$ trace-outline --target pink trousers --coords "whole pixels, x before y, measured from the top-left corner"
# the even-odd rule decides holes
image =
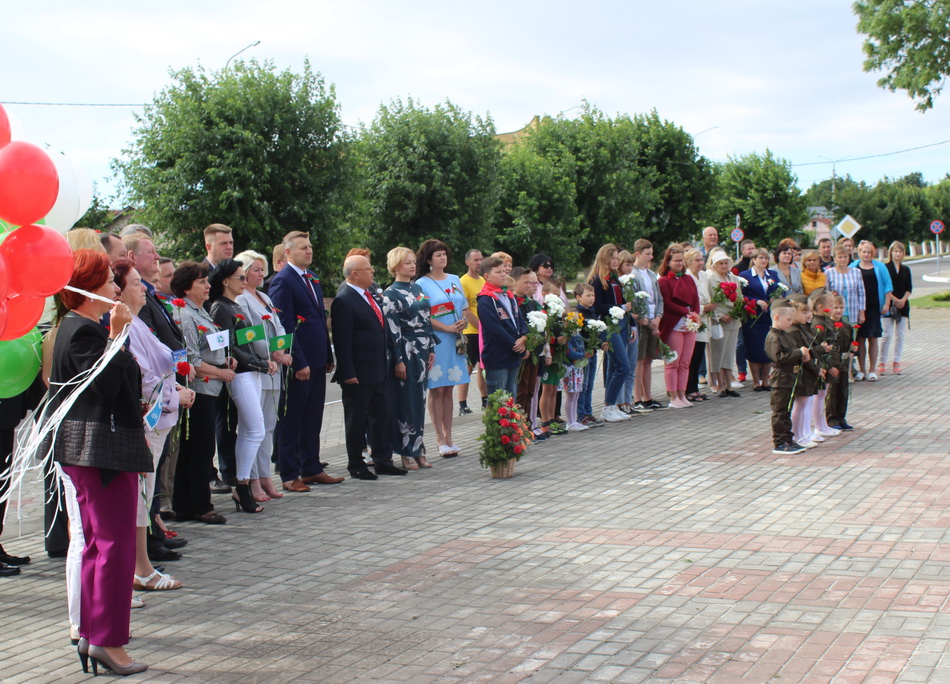
[[[692,357],[696,336],[695,332],[674,331],[670,333],[666,342],[671,349],[677,353],[677,359],[671,363],[666,363],[664,367],[664,375],[667,392],[685,392],[688,379],[690,362]]]
[[[128,642],[130,625],[130,605],[135,564],[136,504],[138,489],[138,474],[129,472],[120,472],[104,487],[100,469],[80,466],[63,466],[75,486],[85,540],[82,556],[80,633],[90,644],[105,647],[125,646]]]

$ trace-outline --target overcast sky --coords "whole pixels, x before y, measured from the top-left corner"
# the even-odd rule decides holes
[[[535,114],[568,114],[585,98],[608,114],[648,112],[652,109],[694,135],[702,153],[713,160],[768,149],[793,162],[802,188],[832,175],[831,161],[887,153],[950,140],[950,92],[927,114],[916,113],[911,98],[876,87],[877,75],[863,73],[861,43],[849,2],[838,0],[716,0],[525,2],[320,1],[172,0],[162,3],[48,0],[42,3],[5,3],[0,31],[0,102],[146,103],[170,82],[168,70],[197,65],[219,70],[236,51],[259,39],[242,57],[273,61],[280,68],[299,69],[305,57],[335,87],[345,123],[369,122],[381,102],[409,95],[430,106],[447,99],[475,113],[492,115],[499,133],[520,128]],[[15,136],[59,149],[88,171],[105,194],[112,192],[109,164],[132,139],[132,107],[48,107],[4,104],[14,120]],[[837,164],[837,171],[870,183],[920,170],[931,183],[950,172],[950,143],[911,152]]]

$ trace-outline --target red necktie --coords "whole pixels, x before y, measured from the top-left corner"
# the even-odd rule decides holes
[[[382,313],[374,299],[371,294],[369,290],[365,290],[364,293],[375,313],[379,321],[380,325],[383,325],[383,318]]]
[[[304,272],[302,276],[305,282],[305,285],[315,301],[319,304],[316,294],[314,290],[308,273]]]

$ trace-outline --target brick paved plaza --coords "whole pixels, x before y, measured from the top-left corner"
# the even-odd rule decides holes
[[[399,478],[325,486],[266,504],[262,515],[235,514],[223,495],[214,500],[229,521],[223,528],[181,523],[175,528],[189,540],[184,559],[167,567],[187,588],[145,596],[147,608],[133,611],[131,654],[153,666],[139,681],[256,682],[295,681],[471,681],[950,682],[950,449],[948,310],[914,311],[902,375],[856,386],[848,419],[857,429],[797,457],[772,456],[765,396],[743,390],[741,399],[714,399],[693,409],[664,411],[584,433],[560,436],[530,449],[511,480],[494,481],[477,464],[478,414],[458,422],[463,456]],[[21,538],[12,512],[3,543],[9,552],[34,556],[22,577],[0,580],[0,679],[9,683],[83,679],[74,649],[69,647],[62,560],[48,560],[42,550],[37,491],[25,499]],[[345,474],[341,407],[328,410],[324,455],[333,474]],[[663,399],[662,377],[654,374],[655,396]]]

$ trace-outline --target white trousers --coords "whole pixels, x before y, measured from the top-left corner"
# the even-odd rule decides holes
[[[265,426],[261,403],[261,376],[257,371],[237,373],[230,385],[230,393],[238,412],[238,435],[235,447],[236,467],[237,473],[235,478],[239,481],[246,481],[250,478],[253,465],[256,461],[259,448],[265,436]]]
[[[908,326],[908,318],[903,316],[896,320],[893,316],[890,317],[882,317],[883,341],[882,339],[879,359],[879,363],[883,365],[887,364],[889,350],[892,337],[894,340],[894,353],[893,360],[896,364],[901,362],[905,336]]]
[[[149,512],[154,494],[158,464],[167,438],[174,426],[145,432],[145,437],[153,458],[153,471],[139,475],[138,502],[136,517],[136,527],[147,527],[149,523]]]
[[[54,463],[63,485],[66,510],[68,521],[69,542],[65,565],[68,612],[70,624],[77,627],[80,625],[82,555],[85,544],[76,490],[72,481],[62,468],[59,463]]]
[[[261,406],[264,424],[264,436],[257,453],[256,460],[252,465],[250,479],[269,478],[272,471],[273,437],[278,418],[277,414],[280,390],[276,389],[272,390],[268,389],[261,392]]]

